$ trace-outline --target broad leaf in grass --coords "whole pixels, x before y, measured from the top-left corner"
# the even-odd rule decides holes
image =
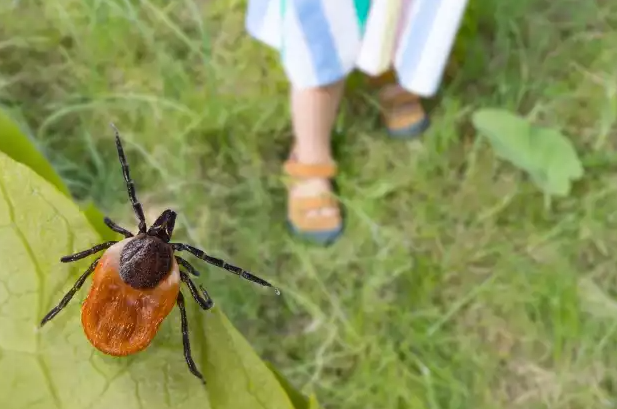
[[[84,287],[58,316],[41,329],[36,326],[43,315],[57,303],[92,260],[88,259],[67,265],[59,262],[59,257],[89,247],[101,240],[75,204],[32,170],[0,153],[0,294],[0,408],[7,409],[135,408],[214,409],[291,409],[292,405],[276,378],[219,310],[205,313],[194,306],[188,310],[194,356],[209,384],[205,387],[189,373],[183,355],[178,311],[174,310],[164,322],[150,347],[134,356],[119,358],[104,355],[92,347],[83,334],[80,323],[80,306],[90,281]]]
[[[475,112],[472,119],[475,127],[489,142],[498,156],[510,162],[521,170],[526,171],[534,182],[546,195],[566,196],[570,193],[571,182],[580,179],[584,172],[581,162],[569,139],[557,130],[533,125],[527,120],[502,109],[483,109]]]
[[[62,180],[44,156],[36,147],[29,137],[24,134],[19,128],[5,113],[0,110],[0,152],[3,152],[14,160],[27,166],[58,189],[58,190],[70,198],[70,192]],[[119,236],[106,227],[103,222],[103,216],[99,210],[91,203],[81,209],[104,240],[116,240]]]

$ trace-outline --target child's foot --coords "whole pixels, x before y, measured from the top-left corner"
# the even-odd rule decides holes
[[[423,108],[419,97],[409,92],[400,86],[393,71],[390,70],[380,76],[376,77],[369,77],[369,83],[379,90],[379,98],[382,108],[383,119],[390,136],[397,138],[413,138],[418,136],[426,130],[430,126],[430,121]]]
[[[423,108],[419,97],[407,91],[398,85],[394,84],[390,84],[383,87],[379,93],[379,97],[382,106],[384,121],[390,136],[397,138],[413,138],[422,134],[430,125],[430,121]]]
[[[328,161],[322,164],[306,164],[298,162],[294,154],[285,164],[284,169],[286,174],[292,178],[289,184],[288,207],[288,223],[293,233],[321,244],[328,244],[335,240],[342,233],[343,227],[342,218],[339,204],[333,193],[330,179],[336,175],[336,166],[334,162]]]

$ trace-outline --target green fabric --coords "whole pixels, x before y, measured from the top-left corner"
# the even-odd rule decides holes
[[[284,60],[285,50],[285,39],[283,35],[281,39],[281,40],[279,53],[282,61]],[[285,0],[280,0],[281,4],[280,8],[282,20],[284,21],[284,17],[287,9],[287,1]]]
[[[364,33],[366,22],[367,21],[370,8],[371,0],[354,0],[354,4],[359,26],[361,33]]]
[[[363,35],[370,10],[371,0],[354,0],[354,6],[359,25],[360,31]],[[281,16],[284,17],[287,9],[287,0],[281,0],[281,6],[280,8],[281,12]],[[281,46],[279,51],[282,59],[284,58],[285,48],[284,36],[281,40]]]

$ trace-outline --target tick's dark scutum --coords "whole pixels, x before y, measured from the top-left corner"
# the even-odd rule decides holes
[[[146,289],[155,287],[169,274],[172,264],[173,250],[171,246],[157,237],[150,236],[146,234],[139,234],[127,243],[121,252],[119,274],[123,281],[136,289]]]

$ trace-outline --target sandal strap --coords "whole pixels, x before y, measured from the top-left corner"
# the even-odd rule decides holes
[[[380,100],[383,108],[390,110],[398,107],[404,105],[414,105],[419,103],[420,99],[418,96],[408,92],[398,92],[393,96],[387,97],[380,96]]]
[[[341,217],[339,212],[328,216],[322,215],[310,215],[311,211],[329,208],[334,208],[339,209],[338,204],[334,197],[326,195],[314,197],[293,197],[289,203],[288,217],[295,227],[307,232],[316,231],[333,230],[341,225]]]
[[[341,215],[338,213],[326,216],[313,214],[312,211],[323,209],[332,208],[339,209],[339,205],[337,200],[331,193],[314,196],[290,196],[288,204],[288,218],[295,228],[307,232],[314,232],[327,231],[341,227]],[[337,168],[336,163],[322,164],[305,164],[297,162],[295,159],[288,159],[284,165],[284,171],[289,177],[287,183],[290,189],[298,179],[311,178],[333,178],[336,174]]]
[[[330,195],[321,195],[323,196],[305,197],[294,197],[291,203],[292,212],[295,213],[297,212],[304,213],[308,211],[325,208],[336,207],[338,202]]]
[[[386,85],[396,83],[397,79],[394,71],[391,67],[390,69],[383,73],[377,76],[368,76],[368,84],[372,87],[378,88]]]
[[[287,160],[284,165],[284,170],[287,175],[297,178],[331,178],[335,176],[337,171],[337,167],[335,163],[327,164],[304,164],[291,160]]]
[[[405,128],[419,124],[427,117],[423,109],[419,106],[411,107],[404,109],[400,108],[396,110],[387,111],[383,115],[386,125],[390,129],[396,129]]]

